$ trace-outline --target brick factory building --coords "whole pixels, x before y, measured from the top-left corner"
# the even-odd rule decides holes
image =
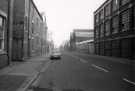
[[[48,49],[47,42],[47,29],[46,17],[40,14],[33,0],[0,0],[0,68],[10,64],[13,60],[18,60],[16,61],[23,60],[30,57],[43,55],[47,53],[47,47]]]
[[[94,13],[94,35],[95,49],[95,53],[98,55],[111,56],[125,58],[131,59],[135,59],[135,0],[106,0]]]
[[[24,60],[24,59],[29,57],[42,55],[43,51],[42,52],[43,42],[43,36],[47,36],[44,31],[47,31],[42,28],[48,29],[43,25],[45,24],[42,16],[39,12],[33,0],[15,0],[14,3],[14,17],[13,25],[14,23],[13,30],[13,50],[12,52],[13,60]],[[44,33],[45,35],[43,35]]]
[[[13,16],[12,18],[13,14],[12,15],[13,7],[13,1],[15,0],[0,0],[0,68],[1,68],[9,64],[11,60],[11,51],[12,45],[11,47],[12,41],[12,22]]]

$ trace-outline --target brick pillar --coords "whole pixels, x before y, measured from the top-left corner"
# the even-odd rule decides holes
[[[13,33],[12,35],[13,30],[12,32],[13,28],[13,6],[14,0],[8,0],[8,28],[7,26],[8,30],[7,32],[8,40],[7,44],[8,42],[8,48],[7,46],[8,50],[8,61],[9,59],[8,63],[9,65],[12,60],[12,37]]]

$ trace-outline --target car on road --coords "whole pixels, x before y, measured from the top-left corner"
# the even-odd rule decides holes
[[[55,50],[51,52],[50,57],[51,60],[56,59],[61,59],[61,52],[57,50]]]

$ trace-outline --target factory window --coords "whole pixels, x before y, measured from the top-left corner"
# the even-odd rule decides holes
[[[122,31],[126,31],[129,30],[129,19],[130,21],[129,16],[129,10],[124,11],[121,15],[121,29]]]
[[[105,34],[107,37],[110,33],[110,21],[109,20],[105,22]]]
[[[95,28],[95,38],[99,38],[99,28],[97,28],[99,27]]]
[[[104,24],[101,24],[100,27],[100,37],[104,37]]]
[[[116,16],[112,18],[112,34],[117,33],[118,33],[119,22],[118,17],[119,16]]]
[[[34,22],[32,22],[32,35],[34,32]]]
[[[109,16],[111,12],[111,4],[108,4],[105,8],[105,16]]]
[[[121,0],[121,5],[123,5],[127,4],[130,0]]]
[[[118,0],[113,0],[112,3],[112,10],[114,11],[118,9],[119,4]]]
[[[103,20],[104,16],[104,13],[103,8],[100,13],[100,20]]]
[[[5,24],[5,20],[1,15],[0,18],[0,51],[4,50],[4,36]]]
[[[95,19],[96,25],[99,21],[99,14],[96,14],[95,17]]]
[[[134,9],[134,13],[133,11],[134,19],[133,17],[134,21],[133,20],[134,23],[134,30],[135,28],[135,6]]]

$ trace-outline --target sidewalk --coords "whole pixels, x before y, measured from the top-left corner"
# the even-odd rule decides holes
[[[47,58],[47,56],[39,56],[41,57],[36,57],[29,59],[28,59],[24,62],[12,62],[12,64],[11,65],[0,70],[0,91],[24,91],[26,89],[27,85],[35,79],[36,79],[36,78],[38,75],[40,70],[44,67],[47,62],[49,62]]]

